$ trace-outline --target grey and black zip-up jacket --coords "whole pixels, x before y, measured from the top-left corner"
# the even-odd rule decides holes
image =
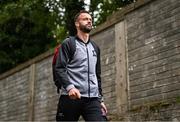
[[[70,47],[67,40],[64,41],[61,46],[57,60],[55,68],[55,70],[57,74],[58,83],[62,86],[61,89],[62,89],[61,94],[63,95],[67,95],[69,90],[74,87],[78,89],[81,93],[81,97],[91,97],[89,98],[95,97],[102,98],[101,77],[100,55],[100,51],[98,46],[96,45],[97,48],[96,51],[94,45],[95,43],[90,40],[86,43],[83,42],[80,38],[76,37],[75,42],[76,48],[72,58],[71,60],[71,54]]]

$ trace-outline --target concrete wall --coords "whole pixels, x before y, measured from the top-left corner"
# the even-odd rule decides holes
[[[29,120],[30,121],[32,120],[51,121],[55,120],[56,107],[58,100],[58,94],[56,94],[56,88],[53,83],[52,78],[51,64],[52,56],[52,51],[49,51],[45,53],[24,64],[21,65],[0,76],[0,120],[9,121],[25,121]]]
[[[148,120],[148,121],[153,120],[180,121],[180,50],[180,14],[180,0],[139,0],[139,1],[118,12],[113,13],[107,20],[106,22],[96,28],[91,34],[92,38],[94,39],[101,49],[102,82],[103,91],[106,104],[109,110],[108,117],[111,120],[141,121]],[[51,64],[53,51],[49,51],[5,73],[0,75],[0,120],[17,121],[29,120],[50,121],[55,120],[55,116],[58,99],[58,94],[56,94],[56,89],[53,83],[52,78]]]
[[[132,116],[133,120],[137,119],[146,120],[152,119],[155,120],[170,120],[180,118],[180,108],[178,100],[180,95],[180,1],[176,0],[156,0],[151,3],[140,8],[126,15],[127,29],[128,58],[129,76],[129,95],[130,109],[137,111]],[[141,110],[141,113],[137,112]]]

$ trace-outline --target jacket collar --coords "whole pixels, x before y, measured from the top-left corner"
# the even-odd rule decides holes
[[[76,35],[75,38],[79,41],[85,44],[88,44],[90,41],[90,36],[87,42],[86,43]]]

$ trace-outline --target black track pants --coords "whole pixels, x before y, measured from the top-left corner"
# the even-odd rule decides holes
[[[74,100],[69,98],[68,96],[62,95],[59,100],[58,108],[56,117],[56,121],[78,121],[81,114],[85,121],[104,121],[104,119],[102,115],[101,107],[100,103],[97,98],[83,98]]]

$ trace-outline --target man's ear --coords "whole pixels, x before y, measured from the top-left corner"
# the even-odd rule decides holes
[[[78,27],[79,27],[79,23],[77,22],[75,22],[75,26]]]

